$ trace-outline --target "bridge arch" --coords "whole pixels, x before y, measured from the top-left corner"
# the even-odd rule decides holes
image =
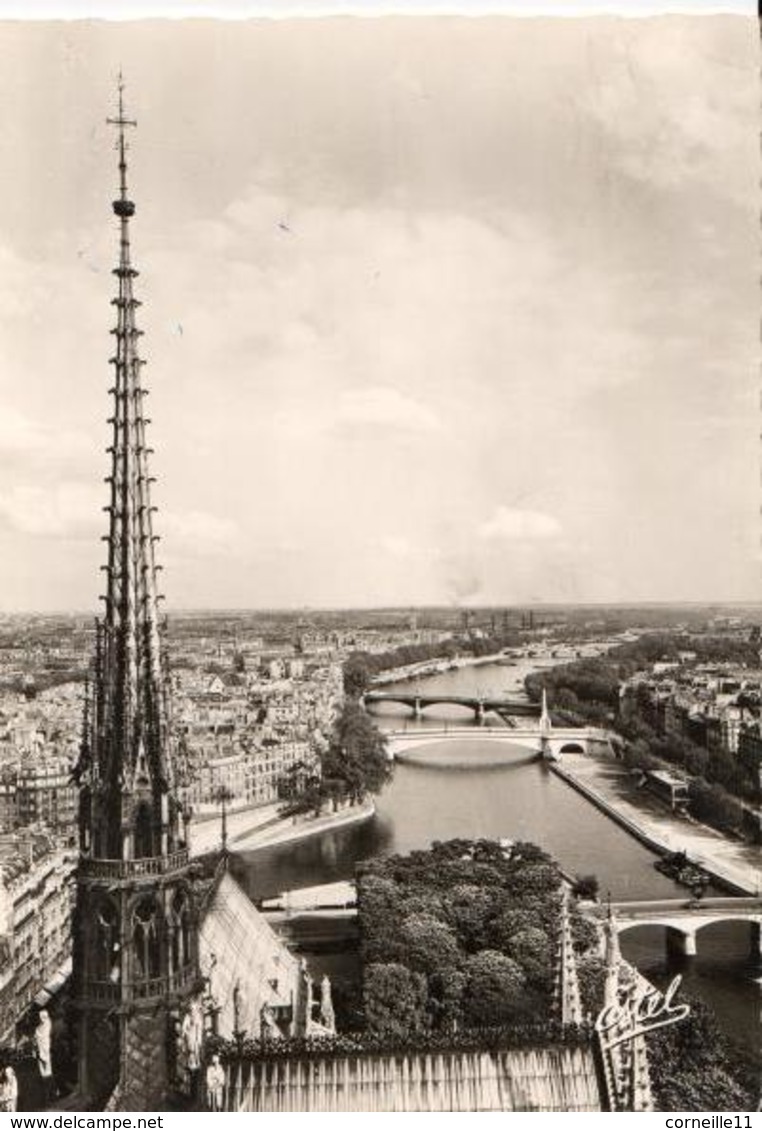
[[[638,920],[618,924],[618,932],[620,936],[631,935],[637,930],[658,931],[664,941],[664,947],[669,958],[682,958],[695,956],[697,952],[696,945],[696,928],[688,921],[684,924],[670,923],[663,920]]]
[[[729,924],[745,926],[748,928],[748,954],[751,962],[762,962],[762,918],[751,918],[747,916],[735,916],[731,914],[719,919],[701,922],[696,926],[696,933],[703,941],[707,941],[707,934],[711,934],[712,930]]]
[[[388,744],[389,758],[393,760],[408,749],[434,743],[463,742],[472,739],[481,743],[497,743],[521,748],[554,760],[561,760],[564,747],[574,745],[584,753],[596,736],[589,728],[566,728],[548,733],[542,731],[536,724],[530,727],[523,727],[514,722],[513,726],[496,727],[484,726],[477,730],[460,726],[451,727],[439,725],[432,728],[393,730],[384,731]]]
[[[672,916],[668,914],[639,915],[633,919],[617,918],[617,931],[622,938],[640,928],[651,931],[655,929],[663,933],[667,954],[672,957],[691,957],[700,952],[701,942],[700,937],[712,929],[731,924],[749,926],[749,958],[756,963],[762,961],[762,917],[756,912],[746,912],[742,909],[712,909],[708,906],[703,915],[701,905],[694,905],[692,913],[684,913]]]
[[[549,734],[543,735],[543,746],[555,760],[562,761],[564,753],[577,753],[584,754],[588,752],[590,741],[588,734],[566,734],[559,735],[552,730]]]
[[[478,766],[486,748],[492,748],[495,756],[487,756],[487,764],[495,764],[498,758],[506,764],[541,757],[540,743],[536,733],[517,732],[508,728],[483,728],[478,731],[462,727],[448,730],[412,730],[387,734],[387,747],[390,758],[402,761],[417,761],[426,749],[432,747],[445,748],[453,743],[462,744],[479,744],[481,752],[464,753],[457,763],[464,767],[469,765]],[[456,765],[445,757],[442,762],[452,765]]]
[[[412,696],[405,693],[400,693],[399,698],[391,693],[385,693],[383,699],[375,698],[368,696],[363,696],[362,700],[362,704],[366,711],[373,713],[375,708],[390,705],[408,707],[414,710],[417,702],[421,706],[423,705],[420,696]]]

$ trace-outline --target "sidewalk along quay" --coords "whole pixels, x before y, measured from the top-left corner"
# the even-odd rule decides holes
[[[699,865],[717,881],[739,894],[762,895],[762,850],[739,840],[732,839],[685,816],[673,813],[639,786],[623,765],[610,755],[602,753],[565,753],[560,762],[550,764],[551,770],[649,847],[661,854],[684,851],[691,862]]]
[[[303,839],[339,828],[370,820],[375,815],[375,805],[371,798],[360,803],[344,806],[329,812],[288,817],[278,815],[282,803],[277,803],[234,811],[226,815],[227,845],[231,851],[248,851],[261,847],[267,847]],[[190,832],[191,856],[201,856],[220,848],[222,839],[221,817],[216,816],[192,822]]]

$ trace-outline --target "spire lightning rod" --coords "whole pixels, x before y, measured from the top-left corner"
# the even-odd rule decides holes
[[[118,77],[118,117],[106,119],[107,124],[117,127],[119,131],[118,138],[120,182],[120,198],[121,202],[127,202],[126,164],[126,156],[125,127],[137,127],[137,121],[126,117],[124,109],[124,92],[125,86],[121,71]],[[126,215],[117,209],[115,204],[115,211],[120,217],[125,218],[133,213],[127,210]]]

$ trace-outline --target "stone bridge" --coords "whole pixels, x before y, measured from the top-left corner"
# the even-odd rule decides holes
[[[748,922],[750,926],[750,956],[753,962],[762,960],[762,897],[719,898],[624,902],[612,903],[613,917],[619,934],[644,926],[657,926],[665,929],[668,953],[688,957],[697,955],[697,936],[702,929],[716,923]]]
[[[535,724],[531,726],[485,727],[477,732],[462,726],[384,731],[390,758],[402,757],[408,751],[436,744],[467,741],[471,737],[479,742],[524,749],[553,760],[560,760],[565,753],[587,753],[593,745],[608,745],[608,733],[604,730],[591,727],[553,727],[549,729]]]
[[[416,721],[421,718],[424,710],[428,707],[439,705],[462,706],[473,711],[476,722],[481,726],[485,721],[486,713],[490,711],[513,716],[538,718],[541,708],[524,700],[514,700],[491,696],[464,696],[460,695],[411,693],[407,692],[370,692],[365,693],[360,700],[366,708],[379,703],[390,703],[399,704],[410,708]]]

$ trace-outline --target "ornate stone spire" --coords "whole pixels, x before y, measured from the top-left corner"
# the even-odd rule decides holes
[[[604,1006],[609,1007],[617,1004],[618,998],[621,962],[622,963],[616,919],[609,898],[605,931],[605,975]]]
[[[168,668],[159,625],[155,551],[144,401],[133,282],[138,275],[131,262],[130,221],[136,210],[127,190],[126,129],[136,124],[125,115],[121,75],[117,117],[108,120],[118,129],[119,189],[113,208],[119,226],[119,254],[116,277],[112,403],[107,548],[105,612],[96,627],[95,653],[77,774],[80,787],[80,853],[73,935],[73,998],[79,1013],[79,1086],[89,1102],[124,1110],[155,1110],[164,1100],[172,1084],[171,1040],[180,1013],[199,989],[198,901],[192,880],[183,810],[176,792],[174,739],[170,728]]]
[[[542,690],[541,712],[539,720],[539,726],[542,734],[548,734],[552,729],[552,720],[548,710],[547,699],[547,692],[544,686]]]
[[[112,402],[109,488],[106,578],[105,615],[99,625],[89,732],[84,739],[79,769],[80,780],[90,787],[92,802],[91,841],[85,845],[96,857],[129,859],[138,856],[155,856],[178,847],[182,838],[180,808],[175,798],[174,750],[169,721],[168,683],[159,623],[156,561],[150,474],[148,465],[147,420],[138,344],[142,331],[136,326],[136,312],[141,303],[134,296],[133,284],[138,274],[131,262],[130,223],[136,208],[128,193],[126,130],[137,123],[125,115],[121,75],[117,116],[107,120],[117,128],[119,191],[112,208],[119,221],[119,256],[116,268],[117,294],[112,300],[115,311]]]
[[[569,911],[569,897],[568,890],[564,884],[561,898],[560,921],[556,962],[556,978],[555,995],[556,1015],[563,1025],[580,1025],[583,1021],[583,1012],[581,1002]]]

